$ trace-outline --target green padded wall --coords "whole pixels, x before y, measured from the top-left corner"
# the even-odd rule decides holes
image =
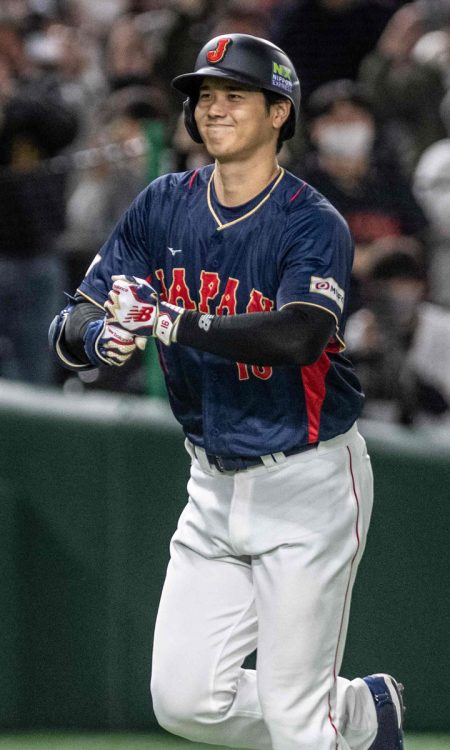
[[[153,626],[167,562],[169,541],[186,498],[188,459],[180,430],[163,402],[109,395],[64,396],[55,390],[32,390],[0,380],[0,728],[60,727],[129,729],[155,726],[148,691]],[[389,669],[407,684],[408,729],[450,730],[450,715],[444,709],[449,658],[448,617],[448,548],[450,449],[398,428],[361,424],[373,457],[376,483],[376,502],[368,545],[356,585],[343,673],[348,677]]]

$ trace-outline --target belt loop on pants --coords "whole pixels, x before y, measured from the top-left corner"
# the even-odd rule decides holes
[[[260,456],[245,456],[225,457],[208,453],[202,448],[190,443],[193,452],[201,467],[205,471],[209,471],[215,467],[220,473],[241,471],[252,467],[264,465],[267,469],[285,462],[287,457],[301,453],[316,448],[318,443],[304,445],[296,448],[290,449],[284,452],[276,452],[267,454]]]
[[[192,444],[193,451],[195,456],[199,463],[203,471],[211,471],[211,465],[208,459],[205,451],[201,448]]]
[[[287,458],[286,454],[282,452],[275,452],[277,453],[262,455],[260,458],[262,463],[268,468],[272,467],[278,464],[285,462]]]

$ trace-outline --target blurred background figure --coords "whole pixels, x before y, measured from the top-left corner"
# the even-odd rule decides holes
[[[363,304],[364,282],[373,264],[385,251],[392,237],[401,238],[421,257],[426,252],[423,242],[428,224],[425,216],[414,197],[407,180],[403,178],[395,159],[395,154],[385,138],[370,101],[361,85],[351,80],[344,79],[324,84],[310,96],[306,113],[306,135],[309,149],[293,170],[328,198],[347,220],[355,242],[355,255],[352,284],[351,311]]]
[[[253,35],[258,37],[267,38],[269,31],[269,15],[257,0],[229,0],[221,5],[216,13],[216,19],[212,29],[212,37],[229,33],[240,33]]]
[[[341,78],[356,79],[361,61],[375,46],[387,23],[401,3],[393,0],[305,0],[294,0],[290,2],[281,2],[274,7],[271,14],[271,39],[285,50],[295,66],[302,85],[303,100],[306,105],[312,92],[321,85],[329,81]]]
[[[431,251],[430,264],[430,288],[431,298],[437,303],[445,306],[450,310],[450,137],[437,142],[424,151],[415,170],[413,186],[416,197],[427,215],[431,228],[430,247]]]
[[[64,100],[57,80],[44,72],[36,58],[28,54],[19,21],[2,18],[0,22],[0,204],[2,208],[0,217],[0,374],[6,377],[38,383],[55,382],[55,370],[47,353],[45,328],[51,321],[63,282],[64,264],[55,250],[55,243],[65,224],[65,177],[48,169],[45,160],[54,157],[72,143],[77,133],[77,113]]]
[[[215,21],[217,9],[227,3],[219,3],[215,0],[155,0],[147,3],[147,12],[135,15],[136,24],[146,33],[147,40],[153,47],[157,46],[157,60],[155,66],[155,72],[164,87],[165,93],[173,115],[171,135],[175,129],[180,110],[180,97],[171,86],[171,81],[180,71],[193,68],[199,48],[211,37],[210,30]]]
[[[130,13],[119,17],[113,24],[107,38],[106,51],[106,70],[108,82],[112,91],[131,85],[149,85],[155,77],[154,67],[156,58],[156,49],[146,42],[146,38],[138,19]]]
[[[427,280],[425,270],[412,254],[397,248],[394,240],[390,249],[373,265],[367,282],[364,306],[349,317],[346,332],[347,347],[366,395],[364,416],[381,420],[399,422],[405,425],[417,424],[427,419],[438,419],[448,415],[450,384],[446,359],[437,364],[438,357],[434,355],[432,367],[426,364],[424,344],[431,339],[436,346],[438,335],[447,332],[440,341],[440,346],[450,343],[450,314],[434,305],[425,302],[427,294]]]
[[[86,168],[78,173],[78,179],[67,202],[67,229],[60,241],[66,260],[69,289],[75,289],[84,275],[93,258],[127,207],[148,183],[169,169],[169,154],[166,144],[165,130],[169,113],[166,101],[159,89],[141,85],[126,85],[110,95],[99,110],[97,128],[92,132],[88,149],[78,154],[78,159],[86,161]],[[164,394],[155,347],[149,346],[144,353],[138,352],[125,372],[117,373],[116,368],[105,368],[76,376],[68,374],[66,386],[74,391],[83,387],[160,395]]]
[[[446,133],[440,110],[440,106],[450,82],[449,50],[450,0],[418,0],[402,7],[392,17],[382,33],[374,50],[363,59],[359,71],[359,80],[365,85],[377,115],[384,123],[385,132],[396,145],[400,162],[405,174],[410,178],[422,152],[435,141],[444,137]]]

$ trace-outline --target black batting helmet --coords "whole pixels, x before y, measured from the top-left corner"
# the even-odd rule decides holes
[[[172,82],[172,86],[188,96],[184,103],[185,124],[190,135],[196,143],[203,143],[195,122],[194,112],[198,99],[200,84],[204,77],[208,76],[228,79],[283,96],[290,100],[293,106],[289,117],[280,132],[280,142],[293,137],[300,108],[300,83],[292,62],[282,50],[267,40],[245,34],[224,34],[209,41],[201,50],[196,60],[194,72],[177,76]]]

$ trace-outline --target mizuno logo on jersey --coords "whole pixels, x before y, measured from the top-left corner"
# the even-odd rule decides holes
[[[172,247],[168,247],[167,249],[169,250],[173,257],[175,254],[183,252],[182,251],[182,249],[175,249]]]
[[[309,291],[323,295],[334,301],[342,312],[343,310],[345,295],[344,291],[340,288],[336,281],[331,277],[324,278],[313,276],[311,276]]]

